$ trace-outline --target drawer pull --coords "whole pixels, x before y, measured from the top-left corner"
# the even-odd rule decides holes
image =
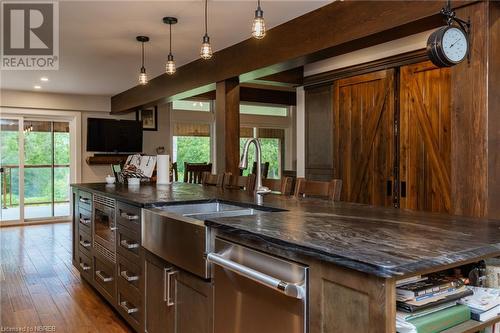
[[[91,220],[87,218],[81,218],[79,219],[80,223],[81,223],[85,225],[89,225],[91,222]]]
[[[138,308],[136,307],[129,308],[127,304],[127,301],[124,301],[120,302],[120,305],[125,312],[129,314],[133,313],[138,312]]]
[[[80,245],[81,245],[86,248],[90,247],[91,245],[92,244],[88,241],[84,240],[81,240],[79,241]]]
[[[121,246],[127,249],[132,249],[140,247],[138,243],[130,243],[126,240],[121,240],[120,245],[121,243]]]
[[[95,273],[98,278],[104,282],[110,282],[114,279],[112,277],[108,276],[104,276],[101,271],[96,271]]]
[[[90,270],[91,267],[90,266],[85,264],[85,263],[82,262],[79,264],[82,270],[85,271]]]
[[[86,203],[86,204],[90,202],[90,199],[89,198],[81,197],[79,199],[80,202],[85,203]]]
[[[123,278],[129,282],[135,281],[139,279],[140,278],[136,275],[127,275],[130,273],[127,271],[121,271],[120,274]]]
[[[120,216],[123,218],[130,220],[138,220],[139,218],[139,216],[134,214],[130,214],[126,212],[121,212]]]

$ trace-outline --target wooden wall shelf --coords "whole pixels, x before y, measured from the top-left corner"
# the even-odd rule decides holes
[[[123,165],[126,161],[128,155],[124,154],[118,154],[116,155],[102,155],[90,156],[86,158],[86,163],[89,165],[97,165],[116,164],[121,164]]]

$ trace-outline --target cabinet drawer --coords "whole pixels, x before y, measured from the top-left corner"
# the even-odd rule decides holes
[[[84,277],[90,281],[92,279],[93,273],[93,267],[91,259],[87,256],[80,252],[78,254],[78,269],[83,277]]]
[[[142,326],[144,314],[143,313],[142,299],[139,293],[134,291],[129,288],[123,288],[119,286],[118,288],[117,301],[117,306],[118,310],[124,319],[138,332],[140,332]],[[151,311],[156,311],[156,309],[151,309]]]
[[[83,208],[89,210],[87,211],[91,211],[92,207],[92,194],[89,192],[87,192],[79,190],[78,193],[78,204],[79,208]]]
[[[115,299],[116,293],[116,286],[115,271],[114,267],[109,264],[104,263],[104,262],[95,256],[94,257],[94,266],[93,279],[96,283],[97,287],[106,298],[111,301]]]
[[[90,249],[92,245],[91,235],[87,233],[80,229],[79,232],[78,236],[79,236],[78,240],[79,244],[79,249],[80,253],[84,253],[86,255],[90,257]]]
[[[143,276],[141,268],[137,265],[130,262],[130,261],[119,255],[117,257],[117,271],[118,287],[124,289],[130,289],[140,293],[141,287],[140,287],[143,282]]]
[[[116,217],[118,224],[124,226],[134,232],[140,234],[141,232],[141,208],[137,207],[120,202],[117,202],[117,210]]]
[[[116,243],[117,253],[121,255],[130,261],[134,264],[139,265],[140,263],[141,242],[140,235],[122,227],[118,227],[116,235],[117,245]]]
[[[77,217],[78,221],[79,230],[83,230],[89,234],[91,233],[92,225],[92,216],[91,212],[83,208],[79,208],[78,211]]]

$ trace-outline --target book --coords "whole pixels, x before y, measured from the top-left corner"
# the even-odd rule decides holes
[[[482,311],[476,310],[471,308],[471,318],[476,321],[485,322],[496,317],[500,315],[500,305],[497,306],[486,311]]]
[[[470,308],[481,312],[487,311],[491,309],[500,305],[500,289],[488,288],[477,287],[471,286],[466,287],[473,291],[473,295],[467,297],[460,300],[459,303],[466,305]]]
[[[455,289],[447,291],[440,292],[433,295],[428,295],[412,299],[410,299],[403,301],[403,302],[414,305],[424,305],[424,304],[433,302],[451,295],[460,293],[467,290],[465,287],[463,287],[459,289]]]
[[[396,314],[396,318],[400,320],[406,321],[431,314],[432,313],[446,309],[454,306],[458,304],[457,303],[456,301],[440,304],[426,309],[424,309],[414,312],[409,312],[397,311]]]
[[[415,276],[403,279],[396,281],[396,287],[398,287],[403,286],[408,284],[417,282],[427,280],[428,277],[426,276],[416,275],[418,276]]]
[[[463,305],[457,305],[425,316],[424,316],[413,319],[407,321],[414,326],[417,333],[436,333],[449,328],[457,325],[470,319],[471,315],[470,310],[467,306]]]
[[[419,281],[411,283],[402,285],[396,287],[396,296],[402,299],[408,299],[420,297],[427,295],[432,295],[452,288],[455,289],[462,287],[465,283],[460,279],[452,279],[444,277],[434,277]]]
[[[461,291],[457,293],[450,294],[429,302],[422,302],[419,304],[411,304],[407,302],[397,302],[397,309],[404,312],[416,312],[442,304],[447,303],[458,300],[465,297],[472,295],[474,293],[469,289],[466,288]]]

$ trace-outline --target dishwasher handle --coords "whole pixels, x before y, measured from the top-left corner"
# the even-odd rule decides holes
[[[207,256],[208,261],[242,276],[253,280],[263,285],[276,290],[290,297],[301,299],[305,298],[305,291],[304,286],[299,285],[287,282],[268,275],[225,258],[219,254],[209,253]]]

